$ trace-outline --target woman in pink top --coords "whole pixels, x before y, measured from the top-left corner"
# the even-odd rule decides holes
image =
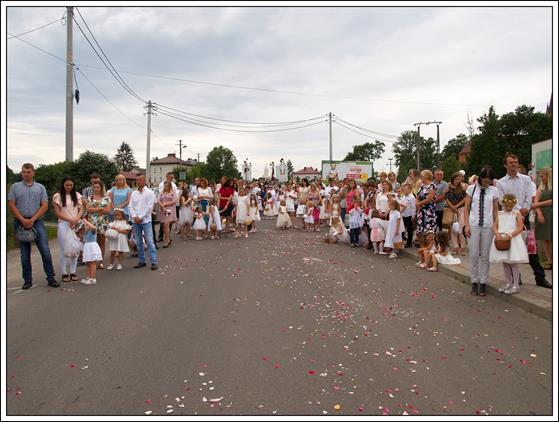
[[[74,229],[81,219],[83,213],[81,197],[80,193],[76,192],[74,180],[72,177],[66,176],[62,181],[58,192],[54,194],[52,201],[54,206],[54,212],[58,219],[58,223],[57,238],[59,243],[60,253],[60,265],[62,277],[62,281],[66,282],[73,281],[80,281],[76,274],[77,265],[77,261],[79,253],[75,254],[66,253],[67,246],[68,232]],[[66,271],[69,265],[70,271]]]
[[[166,181],[164,184],[163,192],[160,193],[158,201],[159,208],[158,209],[158,220],[163,226],[163,230],[164,234],[163,238],[165,243],[162,247],[167,248],[171,242],[170,235],[170,227],[172,223],[176,222],[176,214],[174,206],[176,199],[176,193],[172,186],[172,182]]]
[[[357,187],[356,181],[354,179],[350,179],[348,183],[348,189],[349,189],[346,195],[346,200],[347,208],[346,212],[349,213],[353,207],[356,199],[357,199],[361,200],[360,196],[361,194],[360,190]]]

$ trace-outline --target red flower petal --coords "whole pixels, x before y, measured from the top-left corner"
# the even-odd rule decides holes
[[[317,372],[313,370],[309,370],[308,373],[310,375],[315,375],[316,373]]]

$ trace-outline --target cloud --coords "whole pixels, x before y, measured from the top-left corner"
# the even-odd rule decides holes
[[[144,98],[193,113],[224,119],[265,122],[298,120],[333,112],[346,120],[377,131],[397,135],[421,120],[442,120],[441,145],[464,130],[467,112],[475,119],[496,103],[500,115],[525,102],[543,110],[551,92],[551,8],[364,8],[195,8],[79,7],[100,44],[128,84]],[[8,163],[15,168],[26,160],[26,153],[32,149],[40,162],[51,163],[64,159],[65,65],[15,39],[8,41]],[[321,159],[328,159],[328,123],[290,132],[266,133],[241,133],[220,131],[180,122],[159,114],[153,118],[152,156],[162,156],[175,151],[178,138],[186,142],[186,155],[203,158],[213,146],[223,145],[233,150],[240,164],[248,156],[258,176],[266,162],[291,159],[297,169],[307,166],[319,167]],[[75,59],[85,74],[133,123],[122,116],[77,72],[82,101],[75,108],[75,155],[89,147],[112,156],[122,141],[130,142],[140,163],[145,164],[146,122],[143,106],[120,87],[107,71],[86,66],[103,66],[75,27]],[[65,8],[10,7],[7,19],[9,31],[18,34],[61,16]],[[25,39],[61,57],[65,55],[65,27],[55,25],[25,36]],[[345,97],[349,99],[274,93],[168,80],[130,74],[126,71],[187,79]],[[354,145],[370,140],[334,124],[333,131],[334,159],[341,159]],[[384,167],[392,153],[390,143],[375,168]],[[430,126],[422,134],[435,137],[435,128]]]

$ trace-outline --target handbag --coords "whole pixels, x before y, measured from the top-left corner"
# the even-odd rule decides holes
[[[37,234],[36,230],[34,228],[28,229],[23,228],[25,227],[21,227],[20,229],[16,231],[16,238],[19,242],[26,243],[31,243],[37,240],[38,235]]]
[[[499,238],[496,236],[494,240],[494,243],[497,250],[501,251],[505,251],[510,249],[511,242],[511,238]]]
[[[67,257],[75,257],[79,256],[80,252],[82,249],[82,245],[77,235],[74,230],[68,230],[64,236],[64,255]]]
[[[455,212],[451,208],[445,207],[444,210],[442,220],[442,226],[445,228],[450,228],[453,223],[454,219]]]
[[[119,232],[112,228],[107,228],[109,229],[106,229],[104,234],[107,239],[111,240],[115,240],[118,238]]]

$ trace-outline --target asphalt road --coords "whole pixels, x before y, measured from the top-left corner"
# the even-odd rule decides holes
[[[160,270],[132,269],[136,259],[126,258],[123,272],[100,271],[97,286],[66,283],[59,289],[50,288],[35,274],[35,286],[27,291],[17,290],[17,284],[7,284],[7,414],[17,415],[406,415],[551,415],[552,409],[552,324],[491,296],[471,298],[468,286],[446,276],[418,270],[408,258],[391,261],[362,249],[322,243],[323,234],[275,230],[269,220],[251,238],[196,241],[175,239],[170,248],[158,250]],[[7,271],[19,273],[20,268],[12,265]]]

